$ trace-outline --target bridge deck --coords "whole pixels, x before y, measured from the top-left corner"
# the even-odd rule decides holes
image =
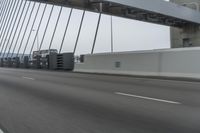
[[[66,0],[33,0],[31,1],[36,1],[58,5],[60,5],[81,9],[83,9],[96,12],[102,12],[106,14],[109,14],[122,17],[139,20],[154,23],[171,26],[177,27],[181,27],[186,25],[189,24],[195,24],[199,25],[200,23],[200,14],[199,12],[192,9],[169,2],[164,1],[160,0]]]

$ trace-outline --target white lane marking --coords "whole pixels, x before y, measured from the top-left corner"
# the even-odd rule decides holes
[[[0,133],[5,133],[1,130],[0,128]]]
[[[167,103],[174,104],[182,104],[179,102],[171,101],[167,100],[154,98],[142,96],[130,94],[119,92],[115,92],[115,94],[120,95],[131,97],[133,97],[143,99],[155,101]]]
[[[22,78],[30,80],[36,80],[34,78],[28,77],[23,76]]]

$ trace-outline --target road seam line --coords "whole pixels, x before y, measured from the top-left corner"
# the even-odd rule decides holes
[[[119,92],[115,92],[115,94],[125,96],[138,98],[142,99],[155,101],[167,103],[173,104],[177,104],[179,105],[182,103],[173,101],[161,99],[148,97],[136,95],[130,94]]]
[[[23,76],[22,78],[30,80],[36,80],[34,78],[28,77]]]

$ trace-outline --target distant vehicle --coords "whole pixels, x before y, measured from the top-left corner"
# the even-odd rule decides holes
[[[46,58],[47,56],[48,55],[52,53],[58,53],[57,49],[52,49],[48,50],[50,49],[46,50],[34,51],[33,52],[32,58],[35,59],[36,59],[36,57]]]

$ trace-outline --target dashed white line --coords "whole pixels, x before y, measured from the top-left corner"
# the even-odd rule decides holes
[[[0,133],[5,133],[1,130],[0,128]]]
[[[154,98],[142,96],[130,94],[119,92],[115,92],[115,94],[125,96],[137,98],[148,100],[156,101],[161,102],[167,103],[180,105],[182,103],[168,100]]]
[[[34,78],[28,77],[23,76],[22,78],[30,80],[36,80]]]

